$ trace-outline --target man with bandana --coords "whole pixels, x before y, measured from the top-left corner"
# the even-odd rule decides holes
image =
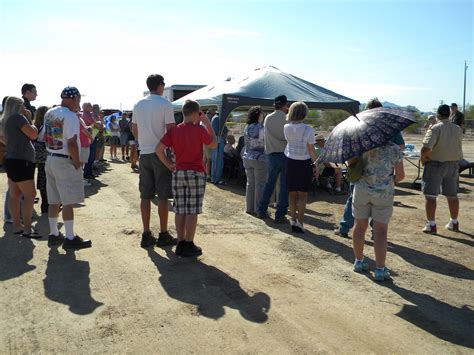
[[[48,246],[63,244],[63,249],[78,249],[92,247],[91,241],[83,239],[74,233],[74,215],[73,206],[84,201],[84,190],[81,164],[79,159],[80,143],[79,139],[80,133],[80,125],[77,115],[80,106],[81,95],[76,87],[66,87],[61,93],[61,105],[48,110],[45,116],[45,140],[48,154],[45,168],[47,177],[47,192],[49,204],[48,216],[50,229],[48,240]],[[65,237],[60,233],[57,226],[60,204],[64,206],[62,213],[65,229]]]

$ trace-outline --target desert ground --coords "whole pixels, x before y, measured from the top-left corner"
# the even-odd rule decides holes
[[[199,218],[196,240],[205,253],[196,260],[176,258],[171,248],[146,250],[139,247],[141,228],[137,174],[133,173],[127,163],[110,163],[91,187],[86,188],[87,199],[76,211],[76,232],[83,237],[92,239],[94,247],[74,252],[47,246],[48,217],[39,214],[39,205],[35,205],[37,229],[46,237],[35,242],[12,234],[11,225],[4,225],[0,240],[0,353],[203,353],[207,354],[250,353],[302,354],[311,353],[474,353],[474,178],[463,174],[460,179],[460,233],[447,231],[442,227],[449,220],[446,199],[438,199],[438,236],[426,235],[421,232],[425,219],[423,198],[418,187],[411,185],[417,170],[407,163],[407,179],[396,188],[394,214],[389,227],[389,248],[386,263],[392,271],[393,281],[379,284],[373,280],[373,263],[369,275],[352,272],[353,257],[351,240],[335,236],[333,230],[341,215],[347,196],[334,196],[318,188],[311,194],[306,217],[306,233],[293,235],[289,226],[258,219],[244,213],[244,186],[235,180],[222,187],[207,185],[204,212]],[[474,139],[465,138],[464,147],[466,157],[474,161]],[[0,172],[0,192],[4,192],[7,185],[6,173]],[[373,259],[372,241],[366,236],[366,254]],[[419,144],[422,136],[407,136],[407,143]],[[154,231],[158,233],[157,212],[152,217]],[[170,230],[174,234],[174,214],[170,213]]]

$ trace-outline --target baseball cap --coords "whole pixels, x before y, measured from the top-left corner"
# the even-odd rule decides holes
[[[274,100],[274,104],[277,105],[283,105],[287,104],[288,101],[286,96],[284,95],[279,95],[281,96],[277,96]]]
[[[325,140],[325,137],[321,134],[317,134],[319,135],[316,135],[315,139],[316,141],[321,140]]]
[[[79,91],[76,87],[69,86],[65,88],[64,88],[61,93],[61,98],[63,99],[70,98],[72,99],[78,96],[80,96],[80,92]]]

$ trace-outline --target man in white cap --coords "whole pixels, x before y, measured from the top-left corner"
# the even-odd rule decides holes
[[[80,145],[79,137],[80,133],[80,124],[76,114],[80,108],[81,95],[76,87],[66,87],[61,93],[61,105],[48,110],[45,116],[45,140],[48,154],[45,168],[47,179],[47,192],[49,204],[48,216],[50,229],[48,240],[49,247],[63,243],[63,248],[79,249],[91,247],[91,240],[84,240],[74,233],[74,215],[73,206],[84,201],[84,191],[82,171],[79,157]],[[61,203],[63,207],[62,213],[65,229],[65,237],[59,232],[57,222]]]

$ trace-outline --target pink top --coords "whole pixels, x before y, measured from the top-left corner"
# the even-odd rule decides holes
[[[84,132],[84,130],[87,130],[86,125],[84,121],[81,117],[78,116],[78,118],[80,122],[80,140],[81,148],[86,148],[90,147],[90,142],[89,138]]]

